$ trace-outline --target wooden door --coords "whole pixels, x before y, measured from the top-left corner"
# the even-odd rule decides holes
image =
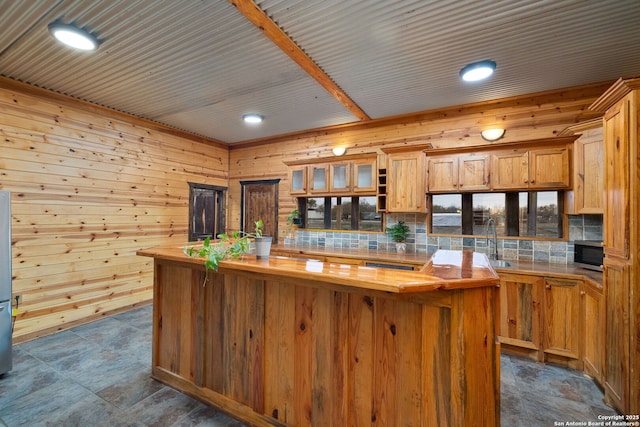
[[[458,156],[435,156],[433,157],[428,157],[428,190],[430,193],[441,192],[456,192],[458,189]]]
[[[557,147],[559,148],[533,149],[529,151],[529,188],[543,189],[550,188],[570,188],[571,176],[569,157],[569,151],[567,147]]]
[[[517,274],[500,274],[500,342],[505,344],[512,345],[532,350],[540,350],[542,344],[541,327],[541,306],[544,278],[537,276],[532,276]],[[539,360],[542,355],[538,355]]]
[[[459,157],[458,178],[458,187],[460,191],[471,191],[490,190],[489,172],[489,154],[479,154],[477,155],[462,155]]]
[[[566,279],[547,278],[545,282],[543,318],[544,322],[544,352],[579,360],[581,356],[580,347],[581,306],[580,301],[581,281]]]
[[[521,189],[527,189],[529,177],[528,162],[529,157],[527,151],[523,150],[513,150],[509,151],[492,153],[492,188],[498,190]]]
[[[255,227],[254,224],[258,219],[262,219],[264,223],[263,235],[268,236],[272,236],[272,243],[276,244],[278,240],[278,187],[279,179],[266,181],[241,182],[242,188],[242,229],[246,232],[254,232]]]

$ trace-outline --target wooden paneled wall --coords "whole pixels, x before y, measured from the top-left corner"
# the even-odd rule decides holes
[[[187,238],[189,181],[229,187],[227,229],[237,229],[240,225],[240,180],[282,179],[279,191],[279,230],[285,230],[285,217],[295,207],[295,199],[289,195],[286,161],[330,157],[333,145],[347,145],[349,154],[377,152],[382,163],[386,159],[380,148],[431,143],[434,148],[467,147],[485,143],[478,135],[482,128],[498,125],[507,128],[506,136],[500,143],[552,137],[567,126],[597,116],[585,108],[604,92],[610,82],[360,123],[233,145],[231,151],[215,142],[0,77],[0,189],[12,191],[14,295],[20,295],[21,303],[14,333],[16,343],[151,300],[152,274],[151,260],[134,255],[137,249],[168,244],[183,244]]]
[[[188,181],[224,186],[228,184],[228,149],[203,138],[192,136],[115,112],[5,79],[0,79],[0,189],[12,191],[13,293],[21,297],[19,313],[15,324],[14,341],[18,342],[42,335],[116,311],[151,302],[153,267],[151,259],[134,255],[138,249],[171,244],[180,245],[187,241],[189,188]]]
[[[237,228],[240,220],[240,180],[252,180],[281,178],[279,193],[279,230],[286,230],[286,216],[295,206],[295,199],[289,193],[289,185],[285,161],[332,157],[331,148],[338,145],[348,146],[348,154],[378,153],[380,162],[386,160],[380,148],[387,147],[432,144],[433,148],[471,147],[488,143],[480,137],[480,130],[491,127],[501,127],[506,129],[506,135],[497,144],[554,137],[568,126],[600,115],[587,110],[588,106],[608,88],[611,82],[595,84],[443,109],[349,125],[345,125],[270,139],[251,141],[232,145],[230,157],[230,202],[227,217],[227,224]]]

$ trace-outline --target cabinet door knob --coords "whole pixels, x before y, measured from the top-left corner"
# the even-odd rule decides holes
[[[546,289],[551,289],[551,285],[549,284],[547,284],[546,287]]]

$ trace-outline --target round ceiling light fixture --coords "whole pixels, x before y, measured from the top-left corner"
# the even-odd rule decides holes
[[[242,117],[243,121],[250,124],[257,124],[261,123],[264,119],[264,116],[263,116],[259,114],[252,113],[248,113],[250,114],[244,114]]]
[[[492,75],[496,67],[496,62],[489,60],[481,61],[469,64],[462,68],[460,72],[460,75],[464,81],[471,82],[479,81],[487,78]]]
[[[346,147],[344,146],[337,146],[333,148],[332,147],[332,151],[335,156],[341,156],[345,154],[346,152]]]
[[[481,137],[487,141],[492,142],[496,141],[500,139],[504,136],[505,132],[505,129],[499,128],[494,128],[490,129],[486,129],[482,131],[481,132]]]
[[[98,47],[99,43],[98,39],[93,35],[87,31],[79,28],[71,24],[65,24],[59,21],[57,21],[52,23],[48,26],[50,33],[59,41],[66,45],[80,50],[89,51],[93,51]]]

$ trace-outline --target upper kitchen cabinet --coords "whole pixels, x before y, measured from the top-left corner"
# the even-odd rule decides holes
[[[517,149],[508,151],[492,153],[492,185],[493,189],[503,190],[524,189],[528,188],[528,176],[529,158],[527,150]]]
[[[566,134],[580,134],[579,138],[575,141],[573,155],[574,172],[573,177],[573,203],[566,206],[566,212],[572,214],[602,214],[604,210],[604,152],[602,119],[594,119],[589,121],[570,126],[561,133]]]
[[[438,156],[428,156],[428,193],[461,192],[489,190],[489,154],[459,154],[461,155]]]
[[[571,172],[569,154],[570,152],[569,147],[562,147],[539,149],[531,149],[529,152],[529,189],[555,189],[570,188],[571,182]]]
[[[387,163],[387,212],[415,212],[422,213],[426,212],[426,156],[424,152],[420,151],[413,151],[411,152],[394,152],[388,154]]]
[[[638,216],[631,216],[630,209],[630,195],[636,193],[631,191],[632,182],[630,170],[630,157],[631,153],[630,134],[627,127],[629,118],[628,107],[629,100],[626,99],[607,111],[604,120],[605,156],[606,167],[605,184],[605,214],[603,218],[604,228],[604,250],[606,255],[628,259],[630,252],[630,243],[631,219]]]
[[[330,175],[329,173],[330,192],[334,193],[341,192],[346,192],[350,191],[351,187],[351,165],[347,162],[334,162],[329,165]]]
[[[309,193],[314,194],[325,193],[329,193],[329,171],[330,167],[329,164],[315,164],[309,166],[309,172],[310,176],[309,183]]]
[[[357,193],[376,193],[376,174],[377,170],[376,161],[376,157],[370,158],[356,159],[351,162],[353,177],[353,191]]]
[[[490,156],[487,154],[466,154],[460,156],[458,169],[459,191],[477,191],[488,190],[490,187]]]
[[[524,149],[520,148],[507,151],[498,151],[492,154],[492,189],[499,190],[525,190],[566,189],[571,187],[570,149],[565,145],[556,147]]]
[[[291,166],[289,169],[290,195],[306,195],[308,188],[308,181],[307,174],[308,168],[304,165],[300,165],[296,166]]]
[[[376,164],[377,156],[368,154],[338,157],[329,159],[325,158],[316,163],[297,161],[288,162],[290,182],[290,195],[295,196],[325,196],[329,195],[376,194],[377,169]]]
[[[439,192],[457,192],[459,187],[458,168],[458,156],[434,156],[432,157],[428,157],[428,191],[432,193]]]

